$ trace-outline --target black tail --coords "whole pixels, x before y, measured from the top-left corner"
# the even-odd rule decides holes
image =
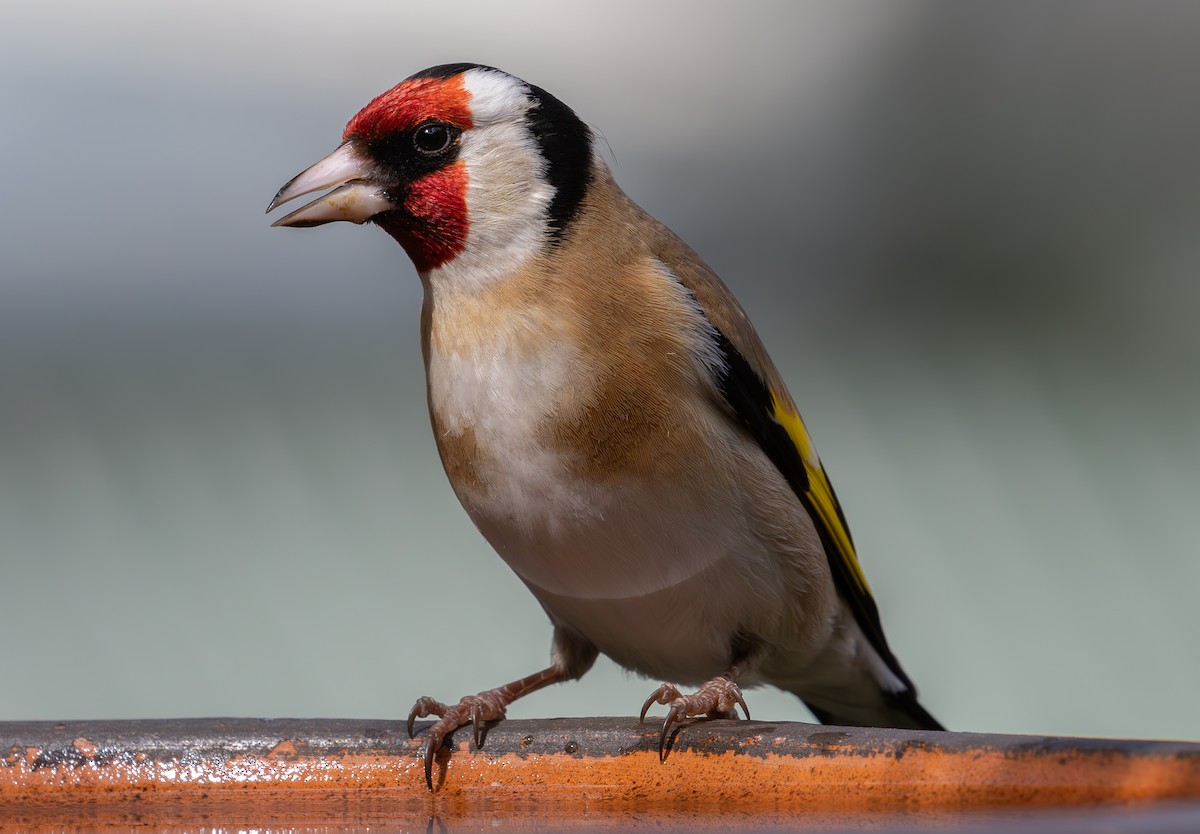
[[[919,703],[914,692],[910,690],[905,692],[884,694],[884,703],[873,706],[868,710],[858,707],[848,707],[843,711],[836,706],[826,703],[819,706],[802,697],[802,701],[821,723],[842,726],[868,726],[904,729],[945,730],[944,726]]]

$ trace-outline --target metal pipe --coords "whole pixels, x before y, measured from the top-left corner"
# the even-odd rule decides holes
[[[658,727],[628,718],[505,720],[489,730],[482,750],[470,749],[470,728],[458,732],[437,758],[434,795],[427,791],[415,741],[408,739],[402,721],[214,719],[0,723],[0,826],[101,819],[113,822],[245,820],[248,812],[275,822],[329,820],[351,813],[358,822],[529,820],[534,813],[561,821],[599,813],[607,823],[655,819],[695,828],[702,820],[761,826],[840,819],[847,814],[897,816],[908,825],[918,816],[1188,799],[1184,812],[1200,822],[1200,743],[925,732],[752,721],[698,721],[675,732],[665,765],[657,756]]]

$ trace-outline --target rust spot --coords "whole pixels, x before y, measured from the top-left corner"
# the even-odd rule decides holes
[[[840,745],[849,739],[849,734],[842,732],[820,732],[812,734],[809,738],[809,742],[815,746],[827,747]]]
[[[287,760],[296,760],[298,753],[295,743],[291,739],[286,739],[276,744],[267,754],[267,758],[277,758]]]
[[[75,751],[81,756],[86,759],[92,759],[96,756],[97,748],[95,744],[87,739],[81,737],[75,739],[72,745]]]

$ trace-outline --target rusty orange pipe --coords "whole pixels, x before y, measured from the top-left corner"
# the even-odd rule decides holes
[[[656,727],[627,718],[506,721],[489,730],[483,750],[469,750],[469,732],[460,731],[437,759],[435,795],[427,791],[415,741],[409,741],[401,721],[232,719],[0,723],[0,827],[77,820],[81,813],[112,821],[205,820],[251,807],[275,820],[300,812],[302,820],[329,819],[352,810],[358,820],[457,820],[527,819],[531,810],[563,820],[602,813],[609,822],[658,815],[684,821],[712,813],[757,825],[819,820],[822,815],[900,814],[910,824],[914,814],[1200,799],[1200,744],[1190,743],[945,733],[743,721],[696,722],[676,732],[666,764],[658,762]]]

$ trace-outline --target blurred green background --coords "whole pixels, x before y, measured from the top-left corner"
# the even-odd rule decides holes
[[[449,700],[542,668],[551,632],[539,607],[475,531],[446,486],[428,428],[417,332],[420,283],[395,242],[373,229],[271,230],[262,209],[283,182],[336,146],[344,122],[373,96],[421,67],[462,60],[494,64],[556,93],[605,135],[625,189],[699,249],[741,297],[799,401],[844,503],[894,646],[932,711],[955,730],[1200,738],[1195,694],[1200,688],[1200,385],[1200,95],[1200,4],[1147,2],[491,3],[42,2],[8,2],[0,14],[0,636],[0,719],[238,715],[401,717],[422,693]],[[602,660],[587,677],[518,702],[511,716],[633,715],[653,686]],[[758,690],[749,699],[755,718],[807,719],[792,697]]]

